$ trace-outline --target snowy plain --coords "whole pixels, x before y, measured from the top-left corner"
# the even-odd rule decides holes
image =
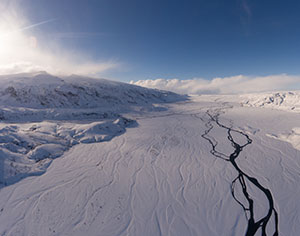
[[[300,159],[299,140],[300,114],[298,108],[300,103],[297,98],[284,99],[291,96],[299,96],[300,92],[286,93],[282,102],[272,104],[271,94],[181,96],[171,93],[103,80],[97,82],[80,77],[60,78],[42,73],[7,78],[6,82],[2,82],[0,95],[1,107],[0,139],[1,177],[2,185],[0,191],[0,235],[98,235],[102,236],[129,235],[205,235],[260,235],[298,235],[300,231],[299,203]]]

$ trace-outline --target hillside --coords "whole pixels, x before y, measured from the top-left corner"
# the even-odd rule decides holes
[[[0,166],[2,172],[0,176],[0,185],[8,185],[31,175],[39,175],[45,172],[54,158],[59,157],[73,146],[80,143],[90,143],[108,141],[114,137],[125,132],[126,127],[138,125],[135,121],[123,117],[130,112],[138,114],[147,111],[153,111],[161,109],[159,104],[178,101],[187,99],[185,97],[170,92],[148,89],[128,84],[101,79],[95,79],[78,76],[59,77],[51,75],[45,72],[32,73],[0,76],[0,121],[0,155],[1,159]]]
[[[241,96],[242,100],[242,102],[245,106],[256,107],[267,108],[278,109],[286,111],[296,112],[300,112],[300,92],[298,91],[290,91],[288,92],[279,92],[267,93],[253,94],[243,95]]]
[[[45,72],[34,73],[0,76],[0,118],[4,120],[18,119],[22,120],[27,119],[43,120],[44,119],[76,119],[76,117],[82,118],[107,116],[113,113],[118,114],[122,112],[127,112],[156,109],[155,104],[184,100],[185,98],[174,93],[144,88],[137,86],[124,83],[111,81],[103,79],[95,79],[78,76],[59,77],[50,75]],[[21,108],[21,114],[18,112]]]

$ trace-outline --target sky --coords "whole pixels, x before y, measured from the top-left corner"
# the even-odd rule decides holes
[[[31,67],[38,69],[47,66],[46,70],[56,73],[66,73],[90,74],[106,78],[127,81],[166,79],[193,80],[197,79],[212,80],[216,78],[227,78],[241,75],[248,78],[265,77],[277,75],[286,75],[295,76],[300,75],[300,1],[286,0],[170,0],[12,0],[0,0],[0,44],[1,42],[1,21],[2,28],[10,23],[15,26],[5,31],[12,32],[27,40],[27,45],[19,49],[22,55],[36,54],[26,57],[16,56],[17,50],[13,53],[6,53],[10,61],[0,59],[1,66],[12,71],[16,68]],[[11,59],[19,57],[18,62]],[[14,41],[9,37],[9,42]],[[7,47],[3,49],[8,51]]]

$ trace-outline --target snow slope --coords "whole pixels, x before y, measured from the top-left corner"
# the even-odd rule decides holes
[[[0,181],[1,185],[8,185],[16,182],[25,177],[32,175],[38,175],[44,173],[52,161],[54,159],[61,156],[66,151],[70,149],[71,147],[80,143],[92,143],[108,141],[114,137],[120,135],[125,132],[125,128],[136,124],[134,121],[121,117],[115,120],[109,119],[98,121],[92,121],[87,123],[43,121],[45,122],[30,122],[15,124],[10,124],[4,123],[0,124],[0,153],[1,163],[0,161],[1,172]]]
[[[12,184],[26,176],[43,174],[53,159],[59,157],[73,146],[80,143],[89,143],[107,141],[125,132],[126,127],[137,125],[135,121],[123,117],[120,113],[133,112],[138,113],[144,110],[159,110],[159,103],[182,100],[186,98],[169,92],[150,89],[102,79],[94,79],[77,76],[61,77],[53,76],[44,72],[34,73],[0,76],[0,120],[3,120],[0,124],[0,167],[1,171],[0,180],[0,186]]]
[[[278,135],[274,134],[268,134],[268,136],[276,139],[290,143],[296,149],[300,150],[300,127],[295,127],[297,128],[293,128],[291,131],[283,133]]]
[[[135,104],[136,105],[142,105],[172,101],[176,100],[180,100],[180,96],[170,92],[148,89],[133,85],[101,79],[93,79],[74,75],[60,78],[43,72],[35,73],[0,76],[0,85],[1,89],[0,98],[0,103],[9,106],[18,106],[30,108],[93,108],[117,106],[119,108],[123,105]]]
[[[13,123],[8,134],[24,138],[37,136],[36,142],[40,142],[43,133],[48,141],[54,138],[56,134],[67,142],[79,143],[69,149],[59,158],[54,159],[46,172],[42,175],[25,178],[0,190],[0,235],[99,235],[103,236],[128,235],[168,235],[177,236],[202,235],[206,236],[233,235],[246,235],[246,232],[255,228],[248,219],[259,224],[260,219],[264,220],[253,235],[262,235],[262,230],[268,235],[297,235],[300,230],[299,220],[300,205],[298,200],[300,193],[299,185],[300,151],[296,149],[288,142],[273,138],[269,134],[279,137],[284,133],[292,131],[294,127],[300,127],[300,113],[241,106],[241,96],[193,96],[190,100],[160,104],[161,109],[132,109],[126,113],[127,120],[136,121],[139,125],[133,125],[124,132],[107,142],[93,142],[101,137],[103,124],[113,125],[114,121],[88,121],[73,123],[69,121],[60,122]],[[231,163],[233,156],[242,173]],[[253,199],[253,206],[247,210],[249,199]],[[92,138],[92,143],[85,143],[85,136],[88,141]],[[266,221],[266,227],[261,227]],[[5,124],[2,129],[9,125]]]
[[[59,77],[53,76],[44,72],[23,74],[0,76],[0,119],[5,120],[25,120],[64,119],[68,120],[76,118],[79,119],[106,117],[114,113],[138,111],[147,109],[150,110],[157,109],[154,104],[159,103],[178,101],[184,99],[184,97],[170,92],[148,89],[133,85],[101,79],[93,79],[74,75],[67,77]]]
[[[295,91],[291,92],[280,92],[272,93],[264,94],[266,93],[256,94],[241,95],[242,101],[243,104],[247,106],[256,107],[270,108],[274,109],[278,109],[287,111],[300,112],[300,92],[298,91]]]

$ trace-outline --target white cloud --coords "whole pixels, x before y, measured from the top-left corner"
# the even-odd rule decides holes
[[[254,77],[240,75],[236,76],[220,78],[215,78],[211,80],[199,79],[186,80],[172,79],[141,80],[135,82],[131,81],[130,83],[133,84],[146,87],[172,91],[177,93],[186,94],[229,94],[246,93],[259,92],[281,90],[296,89],[300,89],[300,76],[291,76],[284,74],[280,75],[277,75]]]
[[[0,10],[1,11],[0,20],[0,74],[4,74],[26,72],[30,72],[38,70],[43,70],[55,74],[70,74],[93,75],[98,74],[104,71],[118,67],[118,63],[113,61],[107,61],[103,62],[92,59],[87,55],[81,52],[66,50],[56,43],[52,37],[50,40],[41,39],[40,35],[34,35],[31,33],[33,28],[38,27],[42,27],[42,25],[54,23],[56,20],[51,19],[32,23],[27,21],[20,10],[16,5],[6,3],[6,5],[0,2]]]
[[[0,65],[0,75],[7,74],[23,73],[27,73],[39,71],[43,71],[45,69],[41,67],[40,67],[29,62],[23,62],[19,61],[19,62],[8,64]]]
[[[251,17],[252,15],[252,10],[249,5],[247,1],[248,0],[242,0],[241,3],[242,8],[244,12],[245,12],[248,17]]]

